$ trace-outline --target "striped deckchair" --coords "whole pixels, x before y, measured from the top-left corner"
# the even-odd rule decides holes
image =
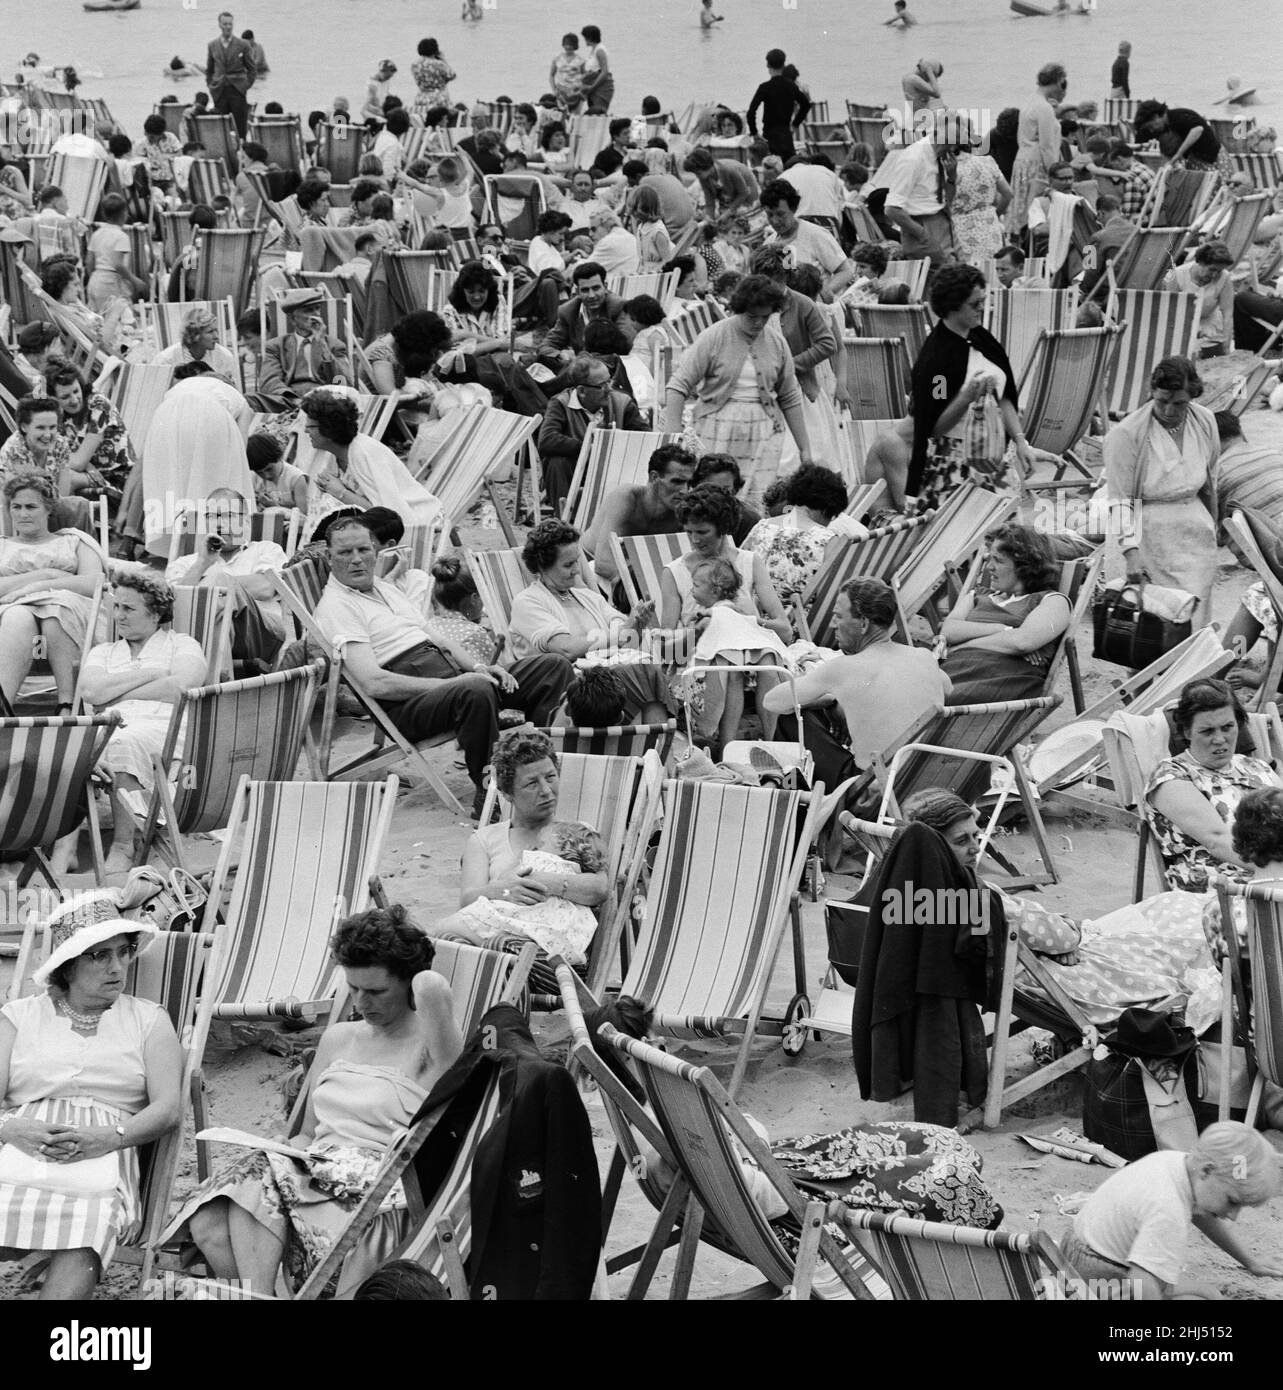
[[[172,585],[174,600],[173,630],[190,635],[197,641],[206,657],[208,674],[220,681],[230,679],[233,672],[232,647],[232,622],[234,607],[230,591],[213,585]]]
[[[911,301],[915,304],[921,304],[924,299],[927,279],[930,268],[930,259],[926,257],[921,258],[893,259],[888,263],[883,279],[908,284]]]
[[[46,182],[61,189],[68,204],[68,214],[85,222],[92,222],[97,215],[98,207],[108,183],[108,167],[105,161],[89,156],[81,156],[58,153],[51,156]]]
[[[1260,192],[1232,199],[1208,229],[1210,235],[1214,236],[1225,244],[1236,265],[1247,255],[1254,241],[1262,219],[1271,209],[1272,194],[1268,189]]]
[[[121,416],[136,457],[142,455],[152,419],[172,383],[173,367],[164,365],[127,363],[114,360],[94,386],[113,405]]]
[[[1267,882],[1242,884],[1217,874],[1213,879],[1219,896],[1222,923],[1236,921],[1237,900],[1243,900],[1247,921],[1247,960],[1244,964],[1235,932],[1224,932],[1238,997],[1239,1030],[1244,1032],[1246,1019],[1251,1018],[1250,1032],[1244,1041],[1251,1086],[1245,1117],[1246,1124],[1256,1127],[1266,1081],[1275,1086],[1283,1084],[1283,891]],[[1222,1018],[1222,1037],[1234,1037],[1233,1001],[1227,999]],[[1219,1119],[1230,1119],[1230,1103],[1227,1089],[1222,1090]],[[1245,963],[1250,969],[1250,1004],[1247,997]]]
[[[844,585],[854,578],[877,578],[889,583],[925,535],[930,514],[895,520],[886,526],[872,530],[865,540],[851,540],[823,564],[802,595],[794,601],[795,622],[801,636],[822,646],[837,646],[832,637],[832,625],[837,599]]]
[[[650,456],[663,445],[681,443],[682,435],[674,433],[610,430],[590,426],[585,436],[568,492],[563,517],[582,532],[587,531],[598,512],[607,493],[617,487],[641,485],[647,481]]]
[[[647,893],[643,926],[621,991],[653,1005],[656,1029],[664,1034],[706,1037],[741,1035],[728,1088],[733,1096],[743,1080],[755,1034],[784,1035],[805,1002],[805,987],[799,971],[793,1002],[782,1021],[763,1018],[766,993],[811,845],[818,830],[822,792],[802,793],[703,782],[669,781],[663,786],[663,827]],[[739,867],[731,879],[725,874],[728,863]]]
[[[941,707],[927,712],[890,748],[874,756],[874,772],[883,788],[878,818],[883,824],[901,819],[900,808],[906,798],[920,790],[940,787],[954,792],[972,806],[988,791],[993,773],[998,768],[1009,774],[996,798],[981,837],[981,853],[988,853],[1023,886],[1060,881],[1037,801],[1020,760],[1013,752],[1062,702],[1058,695],[1021,700]],[[1044,866],[1043,875],[1022,875],[991,843],[1003,812],[1013,792],[1021,801]]]
[[[659,607],[662,576],[668,564],[690,550],[690,541],[685,532],[670,534],[622,537],[614,534],[609,539],[616,570],[631,607],[650,599]]]
[[[1056,331],[1073,328],[1078,305],[1078,289],[1003,289],[992,286],[987,294],[985,326],[1004,347],[1017,382],[1021,379],[1034,352],[1037,341],[1043,330]]]
[[[199,252],[196,263],[194,300],[202,301],[231,298],[237,316],[248,307],[264,238],[263,229],[215,228],[200,231]]]
[[[1161,170],[1149,195],[1147,209],[1143,211],[1137,223],[1142,227],[1151,225],[1164,228],[1189,227],[1201,216],[1213,194],[1219,177],[1214,171],[1200,171],[1176,169],[1169,165]]]
[[[203,310],[214,317],[220,345],[228,349],[234,356],[238,355],[238,339],[236,329],[236,318],[229,298],[205,303],[196,301],[184,303],[156,302],[144,305],[145,327],[158,352],[180,343],[184,319],[194,310]]]
[[[344,344],[349,365],[355,361],[355,335],[351,300],[345,296],[327,295],[318,308],[325,320],[326,335]],[[288,335],[290,331],[288,314],[283,306],[283,292],[264,298],[260,306],[260,321],[262,338],[265,343]]]
[[[0,242],[0,289],[4,302],[10,308],[14,327],[20,327],[38,317],[44,317],[37,312],[35,295],[22,273],[24,262],[21,255],[22,244],[15,242]]]
[[[165,121],[168,132],[181,138],[185,136],[185,121],[188,114],[192,109],[192,104],[176,101],[154,104],[152,114],[160,114]]]
[[[1118,288],[1145,290],[1158,290],[1168,272],[1178,263],[1189,236],[1188,227],[1138,227],[1109,264],[1106,275],[1099,280],[1089,296],[1089,300],[1103,297],[1111,283]]]
[[[994,493],[970,483],[953,492],[932,516],[892,581],[897,591],[897,601],[903,623],[922,610],[951,572],[964,568],[983,543],[986,534],[1013,515],[1017,507],[1017,498]]]
[[[853,108],[853,103],[847,102],[848,125],[855,142],[868,144],[873,152],[875,164],[881,164],[886,156],[885,132],[888,124],[885,111],[867,107]]]
[[[664,325],[675,346],[681,349],[691,346],[700,333],[725,317],[716,301],[711,299],[686,301],[665,319]]]
[[[497,1004],[506,1003],[516,1006],[519,1002],[537,951],[535,943],[531,941],[517,954],[476,946],[461,942],[433,938],[434,954],[432,969],[445,977],[450,987],[455,1020],[466,1043],[479,1025],[482,1017]]]
[[[302,171],[304,163],[304,152],[300,118],[296,115],[260,115],[250,118],[248,125],[248,140],[262,145],[267,151],[267,163],[277,165],[283,170]]]
[[[1195,357],[1199,312],[1197,296],[1189,293],[1150,290],[1118,290],[1109,302],[1108,318],[1122,328],[1117,354],[1108,375],[1109,387],[1108,409],[1111,415],[1121,417],[1140,407],[1149,397],[1149,378],[1156,363],[1169,355]]]
[[[739,1296],[810,1300],[818,1282],[838,1281],[833,1296],[869,1300],[885,1295],[884,1283],[862,1258],[851,1256],[825,1227],[825,1202],[805,1197],[774,1158],[769,1147],[752,1128],[734,1099],[734,1087],[725,1090],[709,1068],[680,1061],[652,1045],[627,1038],[606,1024],[600,1034],[636,1071],[664,1143],[660,1155],[676,1169],[677,1177],[666,1196],[629,1292],[629,1299],[643,1299],[680,1213],[683,1221],[669,1299],[687,1300],[703,1225],[708,1222],[710,1243],[752,1266],[767,1283]],[[798,1253],[792,1254],[761,1210],[748,1185],[741,1154],[749,1158],[786,1205],[790,1225],[801,1231]],[[643,1135],[653,1135],[653,1126],[639,1126],[644,1113],[616,1079],[609,1091],[619,1120],[638,1126]],[[582,1029],[574,1056],[593,1076],[610,1075]]]
[[[1019,388],[1025,431],[1031,446],[1062,457],[1055,470],[1055,481],[1060,481],[1069,467],[1091,480],[1090,470],[1074,455],[1074,448],[1088,431],[1094,414],[1102,407],[1106,384],[1122,330],[1108,326],[1102,328],[1043,331],[1037,340]]]
[[[558,754],[579,754],[615,757],[640,757],[654,749],[662,764],[667,765],[676,734],[677,720],[671,719],[664,723],[606,727],[600,728],[568,726],[553,726],[543,730],[557,747]]]
[[[186,690],[175,707],[161,754],[153,754],[155,781],[137,862],[144,863],[161,834],[174,864],[190,869],[183,847],[183,835],[204,834],[226,827],[234,798],[242,776],[257,782],[289,781],[295,777],[324,664],[319,661],[306,666],[252,678]],[[170,789],[169,770],[181,755],[181,769],[175,786]]]
[[[210,207],[214,206],[214,199],[220,197],[229,199],[233,197],[233,186],[222,159],[198,157],[192,160],[188,173],[189,195],[193,203]]]
[[[899,338],[864,338],[848,330],[843,332],[839,350],[833,362],[837,380],[836,397],[855,419],[898,419],[904,414],[909,390],[910,364],[904,341]]]
[[[547,208],[547,195],[542,180],[532,174],[514,174],[484,175],[484,221],[497,223],[502,226],[507,236],[517,242],[527,242],[535,235],[537,220]]]
[[[448,254],[445,250],[419,251],[398,250],[385,253],[382,262],[387,271],[389,296],[395,311],[403,315],[429,308],[439,309],[434,297],[434,272],[449,268]]]
[[[313,159],[319,167],[329,170],[333,184],[350,185],[357,180],[360,161],[367,149],[367,132],[364,126],[343,122],[320,122],[315,130],[317,144]]]
[[[570,156],[569,167],[583,169],[589,168],[598,154],[610,144],[609,126],[610,116],[580,114],[572,117],[568,128]]]
[[[484,489],[494,504],[509,544],[515,544],[516,534],[489,478],[492,473],[515,458],[533,437],[541,421],[538,416],[528,417],[486,406],[471,406],[450,412],[447,429],[435,437],[430,449],[420,436],[405,460],[410,473],[436,496],[452,526],[458,526]]]
[[[1283,614],[1283,584],[1265,557],[1248,517],[1241,510],[1234,510],[1223,522],[1226,539],[1232,541],[1240,555],[1262,585],[1274,610],[1276,623]],[[1253,702],[1254,708],[1263,709],[1268,693],[1278,691],[1283,674],[1283,642],[1275,642],[1272,656]]]
[[[317,756],[318,774],[332,782],[344,782],[381,773],[405,760],[450,811],[464,815],[463,806],[425,755],[426,750],[454,741],[452,735],[444,734],[413,744],[397,728],[379,702],[352,673],[315,621],[314,610],[325,589],[320,568],[313,560],[288,567],[272,576],[282,602],[309,643],[316,646],[329,665]],[[369,748],[335,769],[330,765],[335,732],[339,681],[345,682],[372,722],[373,743]]]
[[[651,274],[611,274],[608,278],[608,290],[626,300],[642,294],[650,295],[657,299],[667,314],[673,307],[681,272],[675,270],[668,272],[659,272]]]
[[[1207,408],[1215,411],[1226,410],[1239,419],[1256,400],[1267,385],[1277,376],[1280,366],[1279,358],[1270,358],[1265,355],[1273,350],[1278,339],[1283,333],[1283,324],[1275,327],[1272,334],[1245,365],[1243,370],[1232,377],[1207,401]]]
[[[195,230],[190,221],[188,213],[162,208],[158,209],[161,234],[161,258],[163,266],[167,270],[172,268],[186,248],[193,244],[195,237]]]
[[[507,644],[512,603],[516,596],[533,582],[533,578],[522,562],[520,548],[513,547],[482,551],[464,548],[464,559],[476,585],[486,617],[497,637],[503,638]],[[583,579],[586,587],[593,587],[586,573]]]
[[[1111,123],[1125,122],[1129,124],[1133,121],[1140,99],[1107,97],[1101,102],[1101,121]]]
[[[287,559],[296,551],[302,519],[301,513],[294,507],[272,507],[255,511],[245,518],[248,523],[248,540],[253,541],[268,541],[278,545],[285,551]],[[170,562],[195,553],[199,537],[210,534],[210,515],[227,515],[227,503],[205,501],[195,508],[181,512],[177,518],[169,556]]]
[[[1255,188],[1271,190],[1283,183],[1283,158],[1278,152],[1262,153],[1231,153],[1227,155],[1234,171],[1248,174]]]
[[[1039,1301],[1088,1298],[1087,1285],[1045,1231],[1012,1232],[925,1221],[908,1215],[843,1208],[838,1217],[848,1236],[885,1278],[895,1301]]]
[[[858,322],[855,330],[858,336],[872,338],[901,338],[904,342],[909,362],[915,362],[932,327],[929,312],[924,304],[882,305],[861,306],[855,313]]]
[[[887,484],[880,480],[875,482],[858,485],[851,491],[846,509],[846,514],[860,520],[881,508],[887,500]]]
[[[239,139],[232,117],[227,114],[197,114],[193,111],[188,111],[185,116],[188,141],[201,144],[209,156],[221,160],[229,176],[235,178],[239,168],[238,155]]]
[[[878,436],[893,429],[899,421],[891,419],[852,419],[844,413],[840,417],[839,440],[840,448],[838,464],[848,489],[852,489],[863,482],[866,458]]]

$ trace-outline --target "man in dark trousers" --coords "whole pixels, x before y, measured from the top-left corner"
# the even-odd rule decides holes
[[[215,113],[231,115],[241,140],[246,137],[248,113],[247,92],[258,76],[251,44],[233,34],[233,16],[227,11],[219,15],[220,36],[209,43],[205,76]]]
[[[786,56],[782,50],[772,49],[765,56],[770,77],[757,88],[747,113],[749,131],[754,137],[758,134],[756,115],[758,108],[762,108],[762,134],[774,154],[787,161],[795,154],[793,132],[804,120],[810,109],[810,99],[801,92],[794,81],[784,76]]]

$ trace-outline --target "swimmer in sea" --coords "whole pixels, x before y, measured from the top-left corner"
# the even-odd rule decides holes
[[[480,22],[483,17],[482,5],[479,0],[464,0],[461,11],[461,19],[471,22]]]
[[[195,64],[189,63],[176,54],[170,61],[163,74],[172,80],[179,80],[190,77],[203,77],[204,73],[202,68]]]
[[[904,29],[917,25],[918,21],[907,9],[906,0],[895,0],[894,8],[896,12],[892,18],[884,22],[884,27],[897,27]]]
[[[714,0],[701,0],[700,24],[702,29],[709,30],[717,23],[722,22],[723,17],[713,13],[712,4]]]

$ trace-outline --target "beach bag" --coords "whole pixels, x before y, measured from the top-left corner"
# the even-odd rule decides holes
[[[1218,1120],[1222,1077],[1228,1082],[1229,1106],[1229,1119],[1244,1121],[1251,1088],[1251,1081],[1245,1047],[1226,1044],[1219,1038],[1219,1024],[1200,1040],[1197,1056],[1197,1076],[1195,1114],[1200,1130]]]
[[[996,485],[1005,474],[1006,433],[998,403],[994,395],[987,392],[969,405],[962,427],[963,456],[973,481],[981,485]]]
[[[1191,1028],[1171,1025],[1168,1016],[1150,1009],[1130,1008],[1123,1012],[1113,1036],[1097,1048],[1086,1067],[1082,1133],[1091,1141],[1099,1143],[1130,1162],[1163,1148],[1190,1148],[1197,1133],[1189,1100],[1197,1091],[1197,1040]]]
[[[1147,611],[1144,605],[1144,584],[1128,585],[1118,590],[1102,590],[1093,603],[1093,657],[1138,671],[1190,637],[1192,630],[1191,620],[1176,622]]]
[[[131,870],[126,886],[135,885],[140,893],[151,887],[151,893],[137,907],[130,910],[127,915],[150,923],[161,931],[193,931],[197,928],[208,894],[203,885],[190,873],[180,868],[174,868],[167,875],[150,866]]]

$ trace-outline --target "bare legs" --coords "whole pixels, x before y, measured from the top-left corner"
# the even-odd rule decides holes
[[[141,791],[141,785],[133,775],[117,772],[113,778],[110,794],[113,819],[113,836],[112,847],[105,864],[105,869],[108,874],[126,872],[134,866],[134,846],[139,827],[137,818],[121,796],[122,791]]]
[[[192,1236],[218,1278],[236,1278],[248,1282],[252,1290],[269,1294],[274,1291],[284,1249],[282,1241],[246,1211],[227,1198],[218,1198],[207,1203],[192,1215],[189,1223]]]
[[[73,642],[58,619],[46,619],[41,622],[41,634],[44,646],[44,654],[53,673],[60,705],[71,705],[74,697],[77,665],[80,653],[78,645]]]
[[[90,1299],[101,1276],[101,1263],[96,1253],[90,1247],[48,1252],[49,1260],[39,1297],[40,1301],[86,1301]],[[0,1248],[0,1261],[18,1261],[35,1252],[11,1248]]]
[[[0,687],[11,705],[23,681],[29,672],[36,655],[39,625],[31,611],[23,606],[5,606],[0,611]]]
[[[895,428],[878,436],[866,455],[863,472],[865,482],[886,481],[890,505],[898,511],[903,511],[910,462],[912,453],[913,427],[911,418],[897,423]]]

